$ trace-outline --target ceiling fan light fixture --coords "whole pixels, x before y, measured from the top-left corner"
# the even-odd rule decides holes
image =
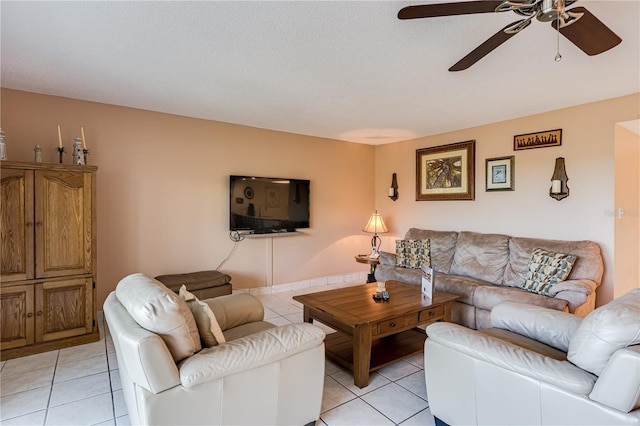
[[[565,5],[564,0],[542,0],[539,4],[539,10],[536,16],[539,21],[544,22],[549,22],[555,20],[564,13]]]

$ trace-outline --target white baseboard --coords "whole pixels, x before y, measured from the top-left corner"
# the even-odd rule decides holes
[[[295,282],[279,284],[275,285],[244,289],[233,289],[233,293],[248,293],[256,295],[279,293],[289,291],[320,286],[341,284],[361,281],[363,284],[367,281],[368,272],[355,272],[341,275],[336,275],[314,278]]]

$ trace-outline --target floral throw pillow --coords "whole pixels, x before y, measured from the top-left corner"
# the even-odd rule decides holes
[[[396,266],[405,268],[416,269],[420,269],[424,263],[429,267],[431,262],[430,249],[430,239],[425,239],[423,240],[396,240]]]
[[[548,292],[551,286],[558,282],[566,280],[570,273],[573,266],[578,258],[574,255],[550,252],[536,247],[533,252],[530,259],[526,276],[524,281],[520,287],[528,291],[544,295],[549,295]]]

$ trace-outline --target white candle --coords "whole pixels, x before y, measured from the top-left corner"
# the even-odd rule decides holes
[[[59,148],[62,148],[63,147],[62,142],[61,132],[60,125],[58,125],[58,130],[59,144]]]
[[[559,180],[552,180],[552,188],[551,192],[555,194],[561,193],[561,181]]]
[[[82,126],[81,128],[81,132],[82,140],[83,150],[86,150],[85,136],[84,131]]]
[[[388,191],[388,195],[390,196],[394,196],[395,194],[395,189],[392,187],[390,187]]]

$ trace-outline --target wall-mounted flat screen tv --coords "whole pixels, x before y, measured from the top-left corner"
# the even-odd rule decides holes
[[[301,179],[261,177],[230,175],[230,231],[246,231],[257,234],[280,232],[292,232],[298,229],[309,228],[310,210],[310,181]]]

